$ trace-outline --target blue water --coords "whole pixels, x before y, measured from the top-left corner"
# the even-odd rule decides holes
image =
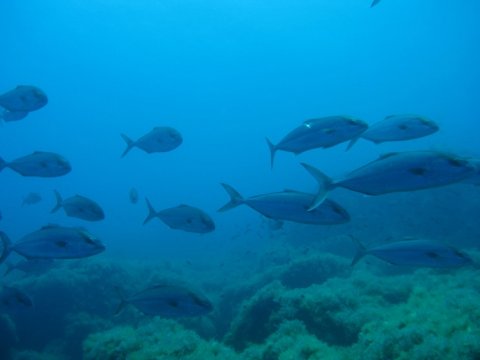
[[[337,189],[332,196],[349,210],[353,220],[347,225],[321,226],[286,224],[282,230],[271,230],[260,215],[245,206],[221,214],[215,211],[229,199],[219,183],[228,182],[246,196],[290,189],[314,192],[317,185],[298,163],[307,161],[335,178],[388,152],[410,150],[443,150],[469,157],[479,157],[480,29],[478,22],[480,3],[474,0],[383,0],[372,9],[369,0],[264,1],[260,0],[163,0],[86,0],[82,1],[34,0],[1,2],[0,7],[1,52],[0,57],[0,94],[20,84],[36,85],[48,93],[49,105],[18,122],[4,123],[0,129],[0,156],[9,161],[37,150],[59,152],[71,162],[73,171],[64,177],[48,179],[22,177],[9,169],[2,170],[0,193],[1,228],[13,241],[47,224],[86,227],[106,244],[106,252],[92,259],[69,262],[39,278],[18,274],[1,279],[3,284],[16,284],[31,295],[37,305],[26,314],[2,314],[15,324],[17,338],[0,345],[15,360],[25,351],[35,351],[24,358],[104,358],[108,355],[82,355],[82,344],[89,335],[123,326],[167,326],[133,311],[123,318],[112,318],[117,301],[114,291],[98,292],[123,282],[129,294],[164,276],[174,275],[201,288],[215,302],[217,311],[205,320],[180,321],[183,327],[193,330],[207,342],[214,338],[243,358],[270,358],[245,353],[244,338],[260,347],[283,323],[279,320],[264,337],[238,335],[234,327],[242,318],[241,310],[261,294],[262,287],[280,279],[277,275],[250,290],[231,296],[231,289],[244,289],[259,276],[305,258],[335,254],[340,270],[326,276],[352,284],[357,275],[344,275],[355,249],[350,234],[367,243],[381,242],[391,237],[422,236],[449,242],[478,256],[479,187],[458,184],[438,189],[368,198],[353,192]],[[275,143],[306,119],[339,114],[352,115],[373,124],[391,114],[417,113],[437,121],[441,130],[432,136],[410,141],[375,145],[362,139],[347,153],[344,145],[310,151],[297,156],[279,150],[272,171],[265,136]],[[157,210],[186,203],[203,209],[215,219],[216,231],[202,235],[173,230],[156,220],[142,227],[147,211],[143,197],[149,197]],[[155,126],[173,126],[183,135],[183,144],[172,152],[148,155],[135,147],[125,158],[119,158],[125,147],[121,133],[137,139]],[[55,188],[65,197],[79,193],[96,200],[106,212],[106,220],[94,224],[67,217],[62,210],[52,215]],[[412,289],[420,274],[368,261],[359,272],[386,280],[399,275]],[[468,281],[479,274],[472,269],[444,273],[426,272],[433,283],[442,276],[454,277],[452,288],[466,281],[466,293],[474,299],[480,298],[480,287]],[[361,341],[340,339],[333,330],[330,338],[317,335],[326,332],[306,325],[312,341],[365,349]],[[33,190],[44,197],[39,205],[21,206],[23,197]],[[128,201],[131,186],[139,190],[140,202],[134,206]],[[76,270],[83,276],[69,288],[62,276],[75,278]],[[65,329],[83,323],[88,330],[68,333]],[[471,322],[468,337],[479,338],[479,329]],[[313,295],[321,282],[315,278],[309,284]],[[58,299],[58,309],[42,299]],[[470,312],[468,306],[458,305],[461,315]],[[131,358],[164,358],[157,354]],[[304,277],[312,271],[308,267],[297,276]],[[73,315],[88,314],[82,323]],[[463,355],[465,359],[475,359],[474,352]],[[428,359],[422,352],[410,358]],[[272,358],[283,358],[281,349]],[[290,320],[306,322],[299,315]],[[58,319],[46,325],[48,317]],[[390,358],[402,358],[397,351]],[[317,359],[308,353],[303,359]],[[230,308],[224,299],[233,299]],[[405,297],[397,303],[409,303]]]

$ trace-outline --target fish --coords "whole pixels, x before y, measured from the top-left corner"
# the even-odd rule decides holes
[[[0,291],[0,311],[12,312],[24,310],[33,307],[33,300],[24,292],[18,288],[4,285]]]
[[[373,7],[378,4],[381,0],[373,0],[373,2],[372,2],[370,7]]]
[[[443,186],[459,182],[475,174],[476,168],[470,160],[453,154],[435,151],[410,151],[406,152],[389,153],[351,172],[341,179],[333,180],[318,169],[306,163],[301,164],[315,179],[320,187],[310,208],[312,210],[323,202],[330,191],[339,186],[350,190],[368,195],[380,195],[389,193],[413,191]]]
[[[130,190],[129,195],[130,202],[133,204],[136,204],[138,201],[138,192],[133,186]]]
[[[81,195],[77,195],[70,197],[66,199],[62,199],[60,194],[57,190],[53,190],[56,198],[56,203],[55,207],[51,211],[51,213],[55,213],[57,211],[62,207],[67,215],[68,216],[77,218],[88,221],[99,221],[104,219],[105,217],[103,209],[94,201],[88,198]]]
[[[4,276],[15,270],[30,274],[40,274],[45,272],[49,270],[54,266],[55,262],[53,259],[28,259],[26,260],[21,260],[13,264],[9,262],[5,262],[6,268],[6,272],[5,270]]]
[[[139,140],[134,141],[124,134],[120,134],[128,146],[120,157],[124,157],[134,146],[148,153],[163,152],[171,151],[181,145],[183,141],[181,134],[175,129],[171,127],[155,127],[148,133],[138,139]]]
[[[299,154],[312,149],[319,148],[328,148],[343,142],[351,140],[357,137],[369,127],[364,121],[346,116],[330,116],[305,121],[299,126],[286,135],[280,142],[275,145],[267,138],[266,140],[270,150],[271,167],[273,168],[275,153],[279,150],[290,152],[295,154]]]
[[[34,192],[30,192],[30,193],[26,195],[23,199],[22,204],[22,206],[29,205],[31,205],[39,203],[42,199],[42,198],[39,194]]]
[[[149,212],[143,223],[145,225],[154,218],[158,218],[168,226],[173,229],[182,230],[187,232],[200,233],[208,233],[215,230],[215,224],[211,217],[201,209],[183,204],[174,207],[161,210],[157,212],[153,207],[147,197],[146,202]]]
[[[117,315],[123,311],[128,304],[133,305],[144,314],[152,316],[160,316],[166,318],[176,318],[202,316],[210,313],[213,309],[212,303],[203,295],[196,293],[185,287],[176,285],[160,284],[145,289],[127,298],[121,296],[121,302],[115,313]]]
[[[372,125],[356,139],[352,140],[347,149],[351,148],[358,138],[363,138],[377,144],[384,142],[395,141],[401,141],[415,139],[431,135],[439,130],[439,126],[431,120],[417,115],[393,115],[387,117],[383,120]]]
[[[337,203],[332,200],[326,200],[319,206],[311,211],[308,210],[314,200],[315,195],[292,190],[286,190],[282,192],[270,193],[251,197],[245,199],[230,185],[223,183],[221,184],[230,197],[230,201],[217,211],[221,212],[229,210],[243,204],[248,206],[268,218],[278,220],[292,221],[292,222],[318,225],[341,224],[349,221],[350,217],[347,211]]]
[[[46,94],[39,88],[35,86],[25,85],[20,85],[15,88],[1,95],[0,96],[0,106],[12,112],[29,112],[38,110],[48,104],[48,98]]]
[[[30,177],[57,177],[65,175],[71,171],[71,165],[64,157],[56,153],[39,151],[36,151],[31,154],[21,157],[8,163],[0,157],[0,171],[7,167],[23,176]]]
[[[411,239],[387,243],[366,249],[361,243],[357,241],[358,250],[352,261],[352,267],[366,255],[372,255],[385,261],[391,264],[418,267],[443,268],[454,268],[464,266],[473,262],[471,258],[466,254],[451,246],[435,241],[423,239]]]
[[[3,250],[0,255],[0,264],[2,264],[12,251],[28,259],[74,259],[88,257],[101,253],[105,250],[105,246],[93,235],[83,228],[68,227],[64,227],[56,225],[47,225],[34,232],[27,234],[16,243],[12,243],[9,238],[5,233],[0,231],[0,240],[3,246]]]
[[[5,109],[3,110],[0,109],[0,120],[2,120],[6,122],[18,121],[24,119],[27,115],[28,117],[29,112],[25,111],[10,111]]]

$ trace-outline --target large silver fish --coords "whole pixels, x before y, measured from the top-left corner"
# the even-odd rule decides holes
[[[383,120],[369,126],[367,130],[358,137],[368,140],[377,144],[384,142],[409,140],[419,138],[433,134],[439,130],[439,126],[433,121],[417,115],[393,115],[387,117]],[[349,148],[354,144],[357,139],[353,139],[348,148]]]
[[[40,89],[38,87],[26,85],[19,85],[14,89],[0,95],[0,106],[12,112],[29,112],[37,110],[45,106],[48,102],[48,98],[46,94]]]
[[[366,249],[362,244],[357,241],[358,247],[357,253],[352,261],[353,266],[366,255],[372,255],[392,264],[419,267],[444,268],[451,268],[460,267],[472,263],[471,258],[454,247],[434,241],[421,239],[415,240],[406,240],[388,243]]]
[[[329,191],[337,187],[342,187],[368,195],[379,195],[388,193],[418,190],[437,187],[459,182],[475,174],[476,168],[472,162],[456,155],[433,151],[413,151],[387,154],[349,173],[343,179],[333,180],[317,169],[302,162],[303,167],[318,181],[319,189],[315,199],[310,208],[313,209],[324,201]]]
[[[230,196],[230,201],[217,211],[225,211],[233,208],[239,205],[244,204],[250,207],[270,219],[283,220],[307,224],[325,225],[332,224],[341,224],[349,221],[350,217],[347,211],[337,203],[331,200],[326,200],[319,206],[311,211],[307,211],[314,200],[315,195],[291,190],[254,196],[244,199],[234,188],[227,184],[221,184]]]
[[[121,157],[124,157],[133,147],[137,147],[148,153],[162,152],[166,152],[176,149],[183,141],[181,134],[176,129],[169,127],[155,127],[149,132],[135,141],[132,140],[127,136],[123,134],[120,136],[126,141],[127,146]]]
[[[51,210],[51,214],[57,211],[62,207],[68,216],[78,218],[89,221],[99,221],[104,219],[105,217],[103,209],[94,201],[86,197],[80,195],[76,195],[65,199],[63,199],[58,191],[54,190],[55,195],[56,199],[56,206]]]
[[[129,303],[134,306],[146,315],[159,316],[169,318],[189,317],[206,315],[213,310],[213,305],[207,298],[200,294],[194,292],[182,286],[170,285],[165,285],[161,284],[147,288],[127,298],[122,297],[122,301],[115,314],[119,314]]]
[[[71,259],[89,257],[105,251],[105,247],[99,240],[90,233],[83,229],[70,227],[63,227],[55,225],[48,225],[38,230],[26,235],[17,242],[12,244],[6,233],[0,232],[0,240],[3,246],[3,250],[0,256],[0,264],[6,259],[11,252],[14,252],[29,259]]]
[[[187,232],[202,233],[208,233],[215,230],[215,224],[211,217],[202,210],[191,206],[182,204],[178,206],[161,210],[157,212],[153,207],[148,199],[146,197],[146,201],[149,213],[144,221],[144,225],[154,218],[157,217],[168,226],[173,229],[183,230]]]
[[[328,148],[349,140],[356,138],[367,129],[368,125],[362,121],[351,117],[343,116],[331,116],[328,117],[313,119],[305,121],[298,127],[285,136],[279,143],[275,145],[268,139],[266,139],[271,153],[271,165],[273,168],[274,157],[277,150],[281,150],[298,154],[305,152],[305,151],[317,148]]]
[[[71,171],[71,165],[65,158],[58,154],[49,152],[37,151],[29,155],[18,158],[8,163],[0,157],[0,171],[7,167],[24,176],[31,177],[56,177],[65,175]]]

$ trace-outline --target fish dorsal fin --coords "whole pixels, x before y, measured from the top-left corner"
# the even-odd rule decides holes
[[[390,153],[381,154],[378,159],[381,160],[394,156],[398,154],[398,152],[388,152]]]
[[[293,189],[285,188],[283,192],[288,193],[298,193],[298,191]]]

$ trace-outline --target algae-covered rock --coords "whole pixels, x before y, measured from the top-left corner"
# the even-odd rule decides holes
[[[239,359],[238,355],[232,350],[215,341],[207,341],[202,339],[194,332],[186,329],[174,321],[170,320],[163,320],[158,318],[136,328],[125,326],[116,327],[110,330],[93,334],[86,339],[83,347],[85,360],[149,360],[154,359],[159,360],[166,359],[203,360],[209,359],[230,360]]]

